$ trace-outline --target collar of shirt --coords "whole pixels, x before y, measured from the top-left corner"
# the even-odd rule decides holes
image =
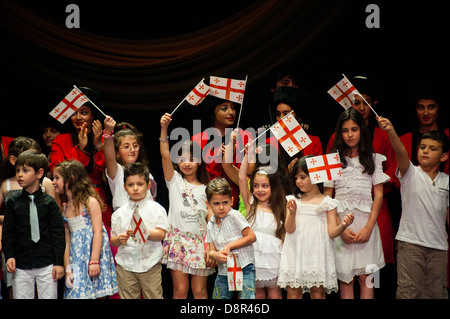
[[[148,191],[145,198],[139,201],[135,201],[129,198],[129,205],[132,210],[134,210],[139,204],[139,207],[143,207],[150,199],[151,194]]]
[[[29,195],[33,195],[36,198],[42,195],[42,190],[40,186],[38,189],[38,190],[31,194],[29,193],[24,189],[22,189],[22,195],[28,198]]]

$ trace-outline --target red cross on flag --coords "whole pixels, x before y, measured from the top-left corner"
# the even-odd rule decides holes
[[[49,114],[61,123],[63,123],[77,110],[85,103],[89,101],[89,100],[78,88],[74,87],[70,93],[52,110]]]
[[[229,291],[242,291],[243,281],[243,273],[239,260],[238,252],[231,252],[228,254],[227,263],[227,275]]]
[[[203,82],[203,80],[186,96],[185,100],[192,105],[196,106],[202,102],[204,98],[208,95],[210,91],[210,87]]]
[[[238,80],[226,78],[223,78],[215,76],[210,76],[210,85],[209,83],[211,89],[209,94],[217,97],[223,99],[242,104],[243,102],[245,92],[246,82],[245,80]]]
[[[291,112],[285,116],[272,126],[270,129],[279,142],[290,156],[292,156],[296,154],[310,144],[312,141],[300,125]]]
[[[134,211],[131,221],[130,226],[135,236],[134,238],[138,245],[141,250],[146,241],[149,234],[147,229],[139,213],[139,206],[136,206],[136,208]]]
[[[342,167],[339,155],[338,153],[333,153],[329,154],[323,155],[307,158],[307,165],[310,178],[313,184],[320,183],[327,181],[336,180],[342,178]]]
[[[358,91],[348,79],[344,76],[345,77],[341,80],[329,90],[327,92],[342,106],[346,109],[351,108],[354,104],[354,96],[357,95],[362,96]]]

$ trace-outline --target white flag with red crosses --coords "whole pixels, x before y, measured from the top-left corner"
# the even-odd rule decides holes
[[[240,80],[225,78],[214,76],[210,76],[210,83],[209,85],[211,89],[209,94],[217,97],[223,99],[241,104],[243,103],[244,96],[245,92],[246,82],[245,80]]]
[[[240,264],[239,259],[238,253],[237,252],[235,253],[231,252],[228,254],[227,261],[227,275],[228,285],[229,291],[242,291],[243,285],[243,271]]]
[[[298,153],[312,142],[308,135],[306,133],[292,114],[293,113],[289,113],[272,126],[270,129],[279,142],[290,156],[292,156]]]
[[[362,96],[358,91],[348,79],[344,76],[345,77],[341,80],[329,90],[327,92],[342,106],[346,109],[350,108],[350,107],[354,106],[355,98],[353,98],[357,95]]]
[[[203,82],[203,80],[186,96],[185,100],[192,105],[196,106],[202,102],[210,92],[210,87]]]
[[[89,101],[89,100],[78,88],[74,87],[70,93],[52,110],[49,114],[61,123],[63,123],[76,111],[85,103]]]
[[[342,167],[339,155],[338,153],[333,153],[329,154],[323,155],[307,158],[306,162],[308,169],[310,179],[313,184],[320,183],[327,181],[336,180],[342,178]]]
[[[130,226],[133,231],[134,235],[134,239],[141,250],[145,243],[149,234],[147,229],[139,213],[139,206],[136,206],[136,208],[134,211],[131,221],[131,226]]]

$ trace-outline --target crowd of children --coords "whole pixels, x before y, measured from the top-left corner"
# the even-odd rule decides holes
[[[212,128],[170,147],[170,126],[172,115],[165,113],[161,118],[159,139],[162,169],[169,200],[167,210],[158,203],[157,184],[149,169],[141,131],[128,122],[117,123],[111,116],[101,117],[88,101],[71,116],[72,132],[63,134],[57,129],[45,128],[43,137],[50,152],[48,158],[34,139],[22,136],[10,140],[1,170],[0,217],[0,248],[3,264],[3,298],[27,299],[38,298],[94,299],[98,298],[163,299],[163,266],[170,271],[174,299],[187,299],[190,291],[195,299],[228,299],[236,297],[243,299],[301,299],[306,292],[313,299],[322,299],[335,292],[341,298],[355,298],[358,285],[360,298],[374,299],[374,278],[385,265],[396,265],[396,298],[448,298],[448,232],[449,218],[448,133],[438,121],[439,101],[433,96],[420,96],[415,104],[419,122],[418,129],[399,138],[391,121],[384,117],[375,117],[370,108],[379,103],[366,78],[356,77],[353,83],[363,95],[337,118],[335,132],[326,144],[311,134],[312,143],[292,159],[273,136],[266,137],[264,145],[248,132],[240,129],[233,131],[238,105],[209,95],[203,103],[211,109]],[[310,178],[306,162],[309,157],[336,152],[340,155],[343,178],[316,185]],[[290,112],[301,123],[304,99],[303,91],[293,86],[279,86],[274,95],[273,112],[277,121]],[[238,256],[242,275],[242,289],[235,293],[229,289],[227,262],[231,252]],[[398,232],[394,231],[392,213],[386,201],[387,193],[400,189],[402,209]],[[208,149],[213,138],[221,140],[219,147]],[[208,291],[208,279],[215,276],[213,291]],[[94,101],[95,92],[87,88],[81,88]],[[269,164],[261,160],[265,155],[278,160]]]

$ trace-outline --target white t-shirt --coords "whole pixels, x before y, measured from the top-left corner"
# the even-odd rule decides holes
[[[113,211],[115,211],[122,206],[127,204],[129,200],[129,197],[124,187],[124,170],[123,165],[117,164],[117,172],[114,178],[115,179],[111,179],[108,174],[107,169],[105,171],[112,196],[113,197],[112,201]],[[153,180],[153,175],[149,174],[150,180]],[[148,199],[153,200],[152,195]],[[150,194],[150,189],[147,193]]]
[[[207,214],[206,197],[205,188],[206,190],[206,185],[194,185],[189,183],[175,170],[171,180],[166,182],[168,190],[170,203],[168,216],[169,222],[172,226],[186,232],[187,231],[203,236],[206,235],[206,218]]]
[[[449,205],[449,176],[443,172],[439,172],[434,181],[430,177],[420,166],[414,166],[411,162],[404,176],[400,176],[398,168],[396,174],[401,183],[402,213],[399,229],[395,239],[430,248],[441,250],[448,250],[447,234],[445,227],[447,212]]]
[[[147,198],[137,203],[129,199],[127,204],[121,207],[112,215],[111,222],[111,236],[116,236],[127,231],[130,227],[132,216],[136,205],[139,204],[139,213],[147,229],[152,230],[159,228],[169,231],[169,227],[166,210],[158,203],[150,199],[150,197],[147,193]],[[140,273],[145,272],[149,270],[160,261],[163,255],[163,249],[161,241],[157,241],[147,240],[141,250],[138,245],[133,239],[129,238],[126,245],[120,245],[117,253],[115,257],[117,263],[125,270]]]

